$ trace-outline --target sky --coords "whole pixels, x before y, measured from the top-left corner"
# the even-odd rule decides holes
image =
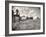
[[[14,6],[13,9],[13,10],[16,14],[16,9],[20,10],[19,11],[20,16],[32,17],[35,19],[37,17],[41,18],[40,17],[40,8],[38,7],[18,7]]]

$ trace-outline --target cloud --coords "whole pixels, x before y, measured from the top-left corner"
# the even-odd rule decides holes
[[[13,7],[14,12],[16,13],[16,9],[18,9],[20,14],[20,16],[31,17],[35,17],[33,18],[39,17],[40,19],[40,9],[39,8],[31,7]]]

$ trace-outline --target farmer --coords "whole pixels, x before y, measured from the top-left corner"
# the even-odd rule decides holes
[[[18,13],[20,12],[18,11],[20,10],[16,9],[16,14],[14,16],[14,21],[13,26],[13,30],[18,30],[19,29],[19,25],[20,17]]]

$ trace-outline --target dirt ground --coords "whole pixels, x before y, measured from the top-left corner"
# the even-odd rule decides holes
[[[27,20],[14,23],[13,24],[13,29],[16,30],[39,30],[40,28],[40,19],[38,18],[34,20],[29,19]]]

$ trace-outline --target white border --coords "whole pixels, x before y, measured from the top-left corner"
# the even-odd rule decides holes
[[[9,3],[9,34],[15,34],[26,33],[32,33],[43,32],[43,5],[39,5],[29,4],[21,4]],[[12,11],[12,6],[22,6],[33,7],[40,7],[41,11],[41,29],[39,30],[29,30],[17,31],[12,31],[12,13],[11,9]]]

